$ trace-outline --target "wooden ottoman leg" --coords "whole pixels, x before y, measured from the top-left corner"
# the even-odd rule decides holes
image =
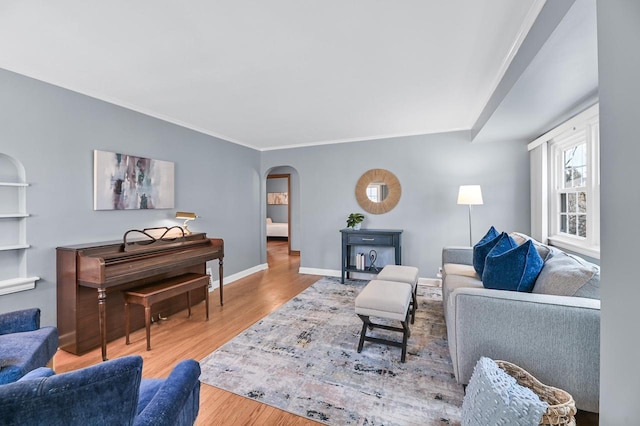
[[[407,342],[409,335],[410,331],[408,325],[406,321],[402,321],[402,325],[404,330],[403,335],[402,345],[401,362],[404,363],[406,358],[407,346]]]
[[[401,358],[401,362],[404,363],[406,358],[407,347],[407,343],[408,339],[410,336],[410,331],[409,324],[410,312],[408,309],[407,312],[406,317],[404,321],[401,321],[403,330],[403,338],[401,347],[402,349]]]
[[[417,289],[416,292],[412,292],[412,298],[411,317],[411,324],[414,324],[415,322],[415,317],[417,306],[417,293],[416,295]]]
[[[362,351],[364,342],[365,341],[366,331],[368,326],[370,322],[368,316],[364,316],[358,314],[358,315],[363,322],[363,325],[357,351],[359,353]]]

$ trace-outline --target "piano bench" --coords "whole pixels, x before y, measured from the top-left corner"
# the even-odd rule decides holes
[[[147,351],[151,351],[150,336],[151,314],[151,308],[154,303],[159,302],[184,293],[187,293],[188,309],[188,317],[191,317],[191,298],[190,291],[200,288],[205,290],[206,320],[209,321],[209,300],[208,295],[209,275],[191,273],[169,278],[144,286],[131,289],[123,292],[125,303],[125,327],[126,345],[130,344],[129,338],[130,328],[130,319],[129,304],[132,303],[144,306],[145,310],[145,319]]]

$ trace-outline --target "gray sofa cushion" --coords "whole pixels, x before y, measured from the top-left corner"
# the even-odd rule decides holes
[[[443,290],[443,298],[446,300],[451,293],[458,288],[474,287],[475,288],[484,288],[481,280],[471,265],[465,268],[464,265],[448,264],[445,265],[446,277],[446,285]],[[471,271],[468,268],[474,271],[472,275]],[[452,272],[456,270],[456,273]]]
[[[449,263],[454,264],[462,264],[473,265],[473,251],[472,247],[450,246],[443,248],[442,253],[442,265]]]
[[[449,316],[450,311],[454,311],[453,302],[454,301],[450,297],[453,291],[459,288],[465,288],[469,287],[476,288],[483,288],[483,284],[472,265],[444,264],[445,279],[443,281],[443,305],[445,318]]]
[[[586,261],[578,256],[570,255],[558,250],[545,263],[539,275],[532,291],[534,293],[539,293],[564,296],[572,296],[596,299],[600,299],[600,270],[598,266]]]
[[[457,275],[466,276],[472,278],[476,280],[480,280],[480,276],[477,273],[472,265],[460,264],[452,263],[444,264],[443,271],[445,275]]]

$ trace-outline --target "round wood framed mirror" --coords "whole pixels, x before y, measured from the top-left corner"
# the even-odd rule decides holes
[[[360,206],[369,213],[376,214],[381,214],[391,211],[397,204],[401,196],[401,186],[399,181],[395,175],[389,171],[384,169],[370,169],[361,176],[356,185],[355,192],[356,198]]]

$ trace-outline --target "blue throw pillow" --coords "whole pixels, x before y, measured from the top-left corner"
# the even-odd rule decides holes
[[[501,234],[492,226],[489,230],[485,235],[473,248],[473,264],[474,268],[480,277],[482,276],[486,256],[491,250],[497,241]]]
[[[544,263],[534,246],[531,239],[522,245],[501,253],[489,253],[486,258],[484,271],[482,277],[483,284],[485,288],[526,292],[531,292]]]
[[[493,247],[486,256],[496,256],[514,248],[518,247],[518,243],[508,234],[504,232],[499,235]],[[486,263],[486,257],[485,259],[485,265]]]

